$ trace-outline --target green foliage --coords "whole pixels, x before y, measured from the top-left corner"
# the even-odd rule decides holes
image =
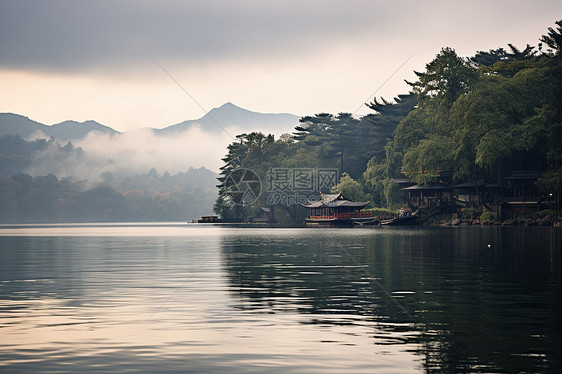
[[[470,208],[465,208],[461,209],[461,217],[464,219],[472,220],[480,217],[481,216],[483,212],[481,207],[475,208],[477,207],[474,207]]]
[[[428,111],[417,109],[409,113],[407,117],[398,124],[391,143],[393,148],[399,150],[403,154],[405,150],[415,146],[430,133],[435,132],[435,124],[432,115]]]
[[[387,178],[383,181],[384,189],[384,193],[385,203],[387,208],[393,210],[400,208],[404,203],[404,194],[397,183],[395,183],[391,178]]]
[[[496,213],[489,211],[484,211],[480,216],[480,220],[483,221],[496,221],[497,219],[497,217]]]
[[[531,68],[536,67],[537,57],[532,59],[522,59],[524,60],[512,59],[503,61],[499,61],[494,64],[490,66],[484,67],[480,67],[478,71],[483,76],[499,76],[507,78],[511,78],[515,76],[518,72]]]
[[[547,209],[549,210],[542,210],[538,213],[538,217],[542,218],[546,216],[551,215],[557,217],[562,217],[562,211]]]
[[[315,149],[323,160],[331,163],[332,167],[338,167],[341,172],[346,172],[355,179],[359,178],[365,169],[365,164],[373,157],[381,161],[385,156],[385,147],[399,122],[413,109],[416,103],[416,95],[410,94],[397,96],[392,103],[382,99],[365,104],[375,112],[356,120],[350,113],[340,113],[336,116],[326,113],[321,113],[314,116],[308,116],[301,118],[299,126],[295,127],[294,139],[307,146],[311,149]]]
[[[457,55],[454,49],[450,48],[443,48],[433,61],[426,65],[426,72],[415,72],[418,78],[418,82],[409,83],[413,88],[415,93],[419,95],[419,105],[426,108],[430,107],[438,111],[450,107],[455,100],[462,95],[467,93],[472,85],[478,80],[478,75],[467,59],[462,58]]]
[[[509,43],[507,49],[500,48],[486,52],[477,52],[473,58],[459,57],[453,48],[443,48],[427,66],[424,72],[415,72],[418,80],[410,83],[414,93],[399,96],[393,103],[377,99],[366,105],[375,112],[358,119],[347,113],[332,114],[324,113],[302,117],[293,135],[294,143],[266,141],[258,145],[244,133],[229,148],[229,153],[224,159],[223,176],[235,167],[248,167],[262,175],[271,167],[316,168],[320,167],[339,168],[344,175],[338,188],[351,198],[362,200],[369,199],[373,205],[395,209],[404,203],[403,193],[393,179],[408,176],[412,181],[423,184],[439,181],[445,175],[453,175],[449,182],[460,183],[469,180],[487,179],[502,184],[502,178],[509,175],[515,170],[538,170],[543,172],[539,187],[548,194],[552,193],[558,205],[562,196],[557,172],[562,166],[562,59],[560,55],[562,24],[561,20],[555,29],[551,29],[540,40],[551,48],[547,51],[528,45],[522,50]],[[485,213],[475,210],[462,213],[473,219]],[[228,211],[228,204],[217,200],[217,210]],[[262,133],[253,140],[264,138]]]
[[[416,147],[412,147],[405,153],[403,161],[403,169],[412,181],[422,184],[426,184],[435,180],[438,176],[441,170],[451,170],[454,166],[453,153],[455,149],[455,145],[450,138],[436,134],[432,134],[429,138],[421,140]]]
[[[547,53],[555,54],[555,55],[559,56],[562,49],[562,20],[560,20],[555,22],[557,26],[556,30],[552,27],[548,28],[548,33],[540,38],[540,42],[547,44],[550,49]]]
[[[368,148],[362,151],[367,153],[370,158],[374,158],[379,161],[385,160],[386,152],[385,148],[387,144],[393,137],[393,133],[399,124],[414,108],[417,102],[417,96],[413,94],[399,95],[394,99],[395,105],[383,99],[380,102],[375,98],[373,102],[365,104],[376,113],[368,115],[362,118],[361,123],[365,122],[372,126],[368,134],[360,134],[361,139],[370,139]]]
[[[314,116],[308,116],[300,118],[300,125],[295,128],[294,139],[298,141],[302,141],[306,145],[312,147],[318,146],[323,157],[334,161],[334,166],[338,166],[340,171],[347,170],[354,163],[349,163],[349,158],[353,158],[353,149],[357,144],[358,136],[364,128],[359,126],[360,121],[356,119],[349,113],[340,113],[336,116],[326,113],[321,113]]]
[[[60,179],[53,175],[33,177],[27,174],[19,173],[11,177],[0,176],[0,222],[83,222],[106,221],[187,221],[210,213],[210,207],[217,194],[213,187],[215,174],[205,169],[191,169],[186,173],[171,174],[165,173],[161,176],[154,170],[148,173],[125,177],[104,173],[103,180],[111,181],[111,185],[104,183],[90,185],[84,181],[74,181],[68,178]]]
[[[367,163],[367,167],[363,175],[365,189],[371,197],[370,201],[376,206],[381,206],[386,205],[384,193],[384,183],[386,172],[386,165],[383,163],[378,163],[374,157]]]
[[[336,115],[325,113],[302,117],[299,124],[295,129],[292,141],[285,139],[276,141],[260,133],[242,134],[228,148],[228,154],[222,159],[225,163],[221,168],[219,179],[219,198],[214,205],[214,211],[225,218],[234,218],[249,217],[258,207],[271,205],[262,194],[254,203],[244,207],[233,205],[224,186],[224,182],[231,171],[241,167],[250,169],[262,177],[262,183],[270,169],[297,169],[302,168],[317,169],[322,168],[339,169],[343,175],[337,188],[342,190],[345,196],[357,201],[372,201],[383,206],[384,196],[384,187],[381,182],[383,178],[372,181],[378,191],[373,192],[372,186],[363,185],[360,181],[369,160],[385,160],[386,145],[398,123],[412,110],[416,102],[415,94],[397,96],[394,103],[383,100],[366,104],[376,112],[356,120],[350,113],[340,113]],[[283,216],[299,221],[305,212],[297,205],[278,204],[276,218],[281,222]],[[312,191],[309,197],[315,197]]]
[[[328,168],[334,166],[323,155],[323,150],[319,147],[307,145],[304,141],[294,142],[283,140],[276,141],[272,135],[265,136],[262,132],[237,135],[237,140],[228,146],[228,153],[222,160],[226,163],[221,169],[219,179],[219,196],[214,205],[214,212],[221,215],[225,219],[246,219],[251,217],[259,208],[271,205],[266,201],[267,195],[262,193],[256,201],[246,206],[236,205],[231,199],[224,183],[230,172],[238,168],[248,168],[262,178],[262,188],[266,188],[268,171],[273,168]],[[284,217],[290,217],[293,221],[298,220],[298,207],[288,207],[284,205],[279,205],[276,214],[276,219],[282,223]]]
[[[520,50],[511,44],[508,45],[511,51],[508,51],[503,48],[500,48],[486,52],[481,51],[477,52],[475,56],[469,59],[477,66],[485,70],[487,67],[496,65],[497,63],[513,61],[513,60],[522,61],[533,58],[536,54],[535,47],[531,46],[528,43],[524,50]]]
[[[533,47],[529,46],[521,51],[509,44],[510,52],[501,49],[487,53],[480,52],[472,60],[472,64],[456,55],[452,49],[443,49],[432,62],[426,65],[427,72],[417,73],[419,81],[411,84],[420,97],[418,108],[410,113],[398,126],[391,141],[386,145],[387,155],[386,167],[392,170],[399,168],[417,183],[426,183],[439,180],[439,170],[452,172],[454,181],[461,182],[468,179],[485,178],[496,180],[511,174],[512,170],[544,170],[546,164],[554,166],[562,164],[562,118],[560,108],[562,65],[553,54],[538,56]],[[368,180],[376,180],[371,170]]]
[[[354,201],[368,201],[368,198],[363,189],[362,185],[349,176],[347,173],[343,173],[337,185],[333,187],[331,192],[334,193],[340,192],[346,197]]]
[[[365,209],[365,211],[372,212],[373,216],[378,217],[385,217],[394,216],[395,212],[396,211],[391,209],[385,208],[375,207],[373,208]]]

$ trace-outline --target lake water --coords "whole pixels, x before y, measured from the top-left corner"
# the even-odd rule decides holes
[[[557,372],[562,365],[562,334],[561,229],[508,227],[298,229],[243,228],[180,224],[70,225],[0,226],[0,372],[83,373],[112,372],[279,373]]]

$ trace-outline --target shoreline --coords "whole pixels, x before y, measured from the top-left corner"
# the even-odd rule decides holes
[[[0,230],[18,229],[69,228],[105,228],[128,227],[144,227],[148,228],[167,227],[175,227],[179,228],[183,227],[200,228],[215,227],[238,228],[349,228],[357,228],[412,227],[523,227],[562,227],[562,222],[558,221],[550,224],[540,224],[537,220],[527,219],[521,219],[507,220],[503,222],[495,221],[483,221],[475,220],[456,219],[439,223],[423,223],[411,225],[407,225],[387,226],[378,224],[374,225],[329,225],[331,224],[320,225],[284,223],[228,223],[224,222],[212,223],[172,222],[82,222],[76,223],[72,222],[60,223],[62,222],[44,223],[0,223]]]

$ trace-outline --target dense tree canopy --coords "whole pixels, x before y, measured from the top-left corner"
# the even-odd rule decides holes
[[[247,155],[237,166],[254,167],[264,173],[268,167],[337,167],[343,175],[340,186],[359,196],[362,190],[374,205],[396,207],[400,198],[395,178],[409,177],[411,181],[423,184],[440,180],[446,174],[450,183],[482,179],[493,181],[501,186],[503,179],[515,171],[532,170],[544,174],[540,181],[543,190],[549,188],[561,201],[559,179],[562,162],[562,59],[560,54],[562,42],[562,21],[558,21],[540,40],[538,47],[527,45],[523,48],[518,48],[512,44],[486,52],[480,51],[471,57],[460,57],[453,48],[444,48],[426,66],[424,72],[415,72],[418,81],[408,82],[414,91],[407,95],[401,95],[392,102],[376,99],[367,105],[374,112],[358,119],[347,113],[332,114],[324,113],[302,117],[293,136],[294,142],[270,142],[259,160]],[[233,144],[226,159],[225,170],[229,170],[228,160],[239,145]]]
[[[227,219],[236,217],[248,219],[260,206],[277,205],[277,219],[296,220],[304,213],[299,210],[301,204],[306,202],[305,198],[315,199],[320,192],[330,192],[330,188],[325,189],[301,190],[288,196],[292,201],[266,199],[272,194],[264,194],[252,204],[245,206],[234,204],[224,183],[232,171],[238,168],[250,169],[260,176],[265,189],[269,175],[276,170],[285,170],[294,177],[293,171],[306,170],[313,173],[320,169],[334,170],[342,176],[338,186],[347,190],[355,198],[370,200],[371,196],[363,192],[362,177],[367,163],[372,157],[382,161],[385,157],[385,146],[399,123],[416,105],[416,96],[412,94],[401,95],[392,102],[382,99],[366,104],[375,112],[357,119],[349,113],[339,113],[335,115],[324,113],[302,117],[292,137],[283,136],[276,142],[272,136],[256,133],[239,135],[236,140],[228,146],[228,154],[222,159],[225,164],[221,168],[221,174],[219,178],[219,196],[214,207],[215,212]]]

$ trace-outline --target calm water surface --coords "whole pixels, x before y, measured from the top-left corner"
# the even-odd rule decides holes
[[[557,372],[562,365],[562,299],[561,264],[562,230],[554,228],[487,228],[460,227],[450,228],[256,229],[177,224],[132,225],[72,225],[0,226],[0,372],[86,373],[95,372],[292,373]]]

